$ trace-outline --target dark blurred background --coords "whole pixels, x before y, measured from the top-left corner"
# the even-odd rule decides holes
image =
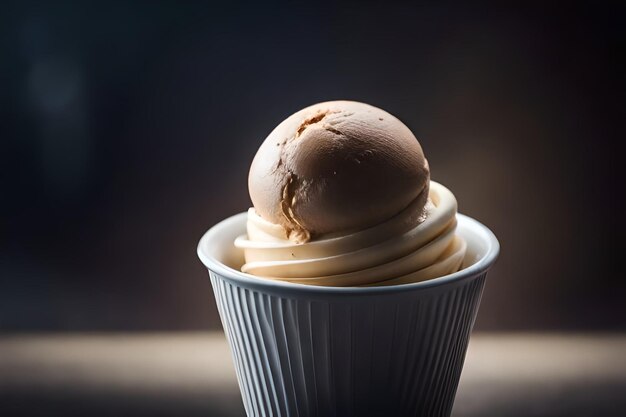
[[[462,212],[478,219],[493,229],[503,245],[500,259],[490,276],[477,323],[479,330],[626,330],[626,287],[623,272],[617,268],[624,222],[617,219],[624,184],[617,177],[617,140],[624,140],[624,9],[620,4],[485,8],[386,2],[270,5],[252,2],[242,5],[161,2],[3,3],[0,14],[0,136],[1,190],[0,199],[0,329],[4,331],[63,330],[160,330],[220,328],[207,273],[195,255],[196,243],[205,230],[223,218],[248,208],[247,170],[257,148],[273,127],[293,112],[312,103],[334,99],[352,99],[374,104],[400,117],[419,138],[432,167],[433,178],[454,190]]]

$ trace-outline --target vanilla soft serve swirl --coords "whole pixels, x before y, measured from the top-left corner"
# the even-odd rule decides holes
[[[267,221],[258,216],[253,208],[248,210],[247,234],[237,238],[234,245],[244,250],[245,264],[240,268],[243,272],[266,278],[310,285],[341,286],[395,285],[422,281],[457,272],[465,255],[466,243],[455,234],[457,205],[455,197],[446,187],[431,181],[427,204],[423,210],[422,217],[416,226],[405,219],[411,215],[411,204],[402,212],[380,224],[363,230],[341,235],[322,236],[318,239],[299,244],[288,240],[282,227]]]

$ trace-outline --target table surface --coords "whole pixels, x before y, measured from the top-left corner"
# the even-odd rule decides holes
[[[224,335],[220,332],[204,333],[71,334],[0,335],[0,416],[64,415],[117,416],[245,416],[235,377],[234,369]],[[454,417],[489,416],[626,416],[626,334],[501,334],[473,334],[453,411]]]

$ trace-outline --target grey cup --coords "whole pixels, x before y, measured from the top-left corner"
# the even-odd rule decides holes
[[[243,254],[232,245],[235,237],[245,233],[246,213],[241,213],[218,223],[203,236],[198,247],[198,255],[209,271],[221,319],[231,350],[247,416],[341,416],[450,416],[472,327],[475,320],[487,272],[499,254],[499,243],[491,231],[475,220],[459,214],[457,232],[468,242],[468,251],[460,272],[435,279],[411,284],[380,287],[319,287],[267,280],[242,273],[237,268],[243,261]]]

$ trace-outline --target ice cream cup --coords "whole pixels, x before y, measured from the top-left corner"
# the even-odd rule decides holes
[[[242,252],[233,246],[234,238],[246,232],[246,212],[223,220],[205,233],[198,246],[198,255],[208,269],[223,327],[231,349],[244,406],[248,416],[335,416],[339,417],[358,416],[450,416],[470,335],[476,316],[487,272],[498,256],[499,244],[492,232],[478,221],[459,214],[457,232],[468,244],[461,271],[438,278],[410,284],[375,287],[333,287],[311,286],[265,279],[240,272],[239,268],[244,262]]]

